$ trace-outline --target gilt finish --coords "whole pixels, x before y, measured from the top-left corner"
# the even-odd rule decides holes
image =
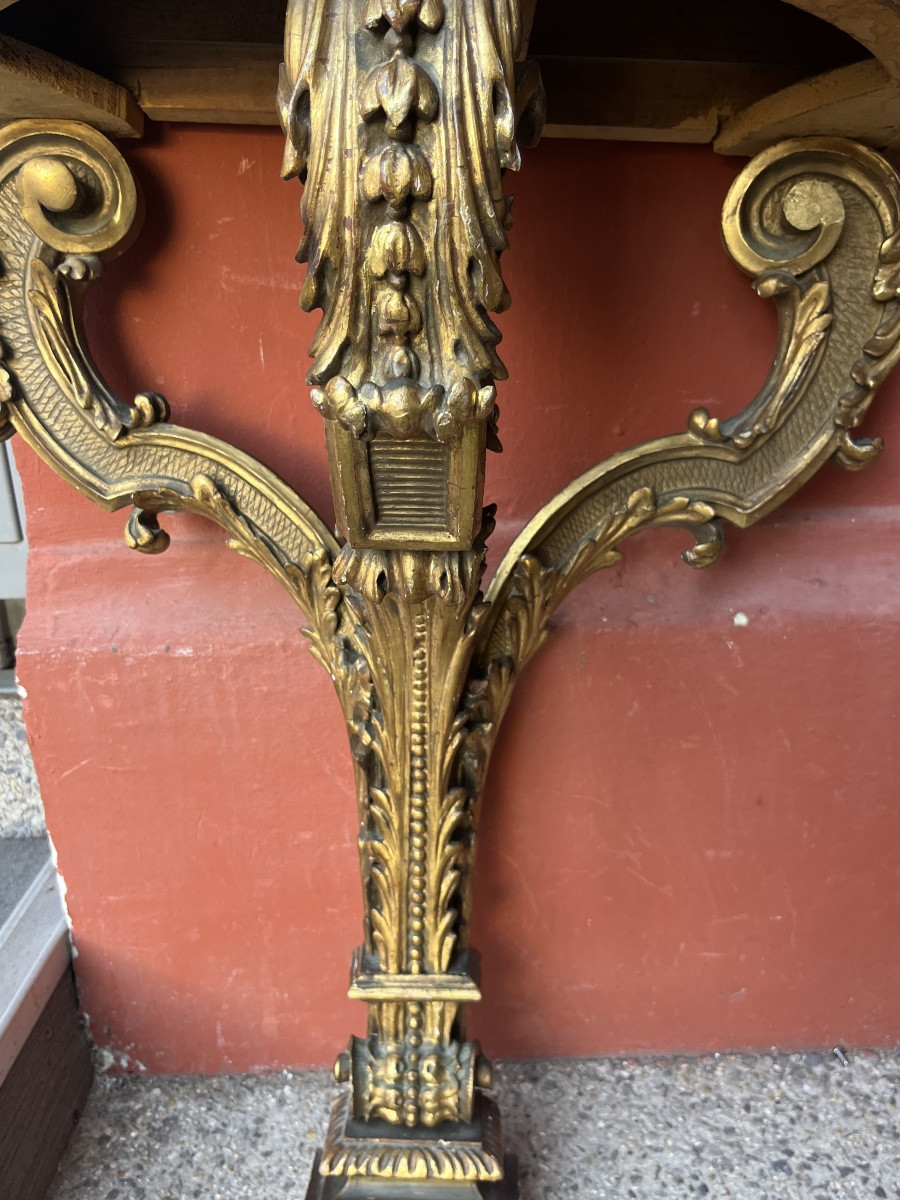
[[[342,4],[296,1],[290,5],[279,104],[287,135],[285,174],[305,179],[302,255],[309,265],[302,303],[324,313],[312,352],[313,401],[323,414],[340,526],[339,541],[290,488],[252,458],[211,437],[169,424],[167,402],[151,392],[124,403],[104,385],[84,343],[80,312],[85,291],[133,235],[138,199],[127,165],[107,140],[85,125],[23,121],[0,130],[0,415],[6,434],[14,431],[85,496],[109,509],[131,506],[125,541],[150,554],[169,545],[158,514],[183,511],[204,514],[225,529],[229,546],[273,573],[305,614],[312,651],[334,680],[346,721],[357,781],[365,937],[353,960],[350,994],[368,1005],[368,1029],[338,1060],[335,1073],[346,1084],[310,1185],[310,1196],[515,1196],[514,1168],[503,1156],[498,1112],[488,1096],[491,1069],[465,1034],[465,1005],[479,999],[477,956],[469,940],[476,827],[489,757],[519,673],[544,641],[554,609],[580,581],[619,559],[623,541],[644,529],[668,525],[689,529],[696,544],[683,555],[695,568],[710,565],[722,551],[722,520],[744,527],[775,508],[829,458],[853,470],[876,459],[881,444],[852,436],[878,385],[900,356],[900,184],[886,162],[864,147],[833,139],[788,142],[764,152],[741,173],[726,202],[723,225],[727,250],[778,310],[779,334],[773,367],[756,398],[728,421],[697,410],[683,432],[611,457],[573,483],[535,517],[507,554],[483,597],[480,588],[492,515],[481,509],[485,449],[496,443],[497,330],[488,314],[508,303],[498,264],[510,222],[502,172],[517,165],[516,122],[531,139],[540,124],[541,94],[532,72],[521,71],[524,95],[515,97],[518,14],[514,0],[379,0]]]
[[[507,378],[495,348],[501,336],[488,313],[504,311],[510,301],[498,266],[512,218],[501,180],[506,168],[518,169],[515,63],[521,36],[517,0],[379,0],[335,5],[322,0],[290,0],[278,103],[287,140],[283,174],[304,177],[304,234],[298,258],[310,264],[301,298],[304,309],[322,308],[322,321],[311,351],[313,402],[326,420],[333,486],[342,533],[356,548],[469,549],[480,528],[485,444],[497,449],[495,380]],[[540,92],[524,89],[531,138],[539,132]]]
[[[369,0],[363,5],[289,4],[279,102],[287,143],[283,174],[303,177],[303,238],[298,257],[309,264],[301,303],[323,311],[309,376],[313,402],[325,419],[336,512],[345,544],[333,574],[355,619],[351,742],[356,762],[366,937],[354,960],[350,994],[368,1001],[368,1037],[354,1038],[335,1071],[351,1085],[349,1099],[338,1104],[317,1173],[338,1191],[347,1176],[455,1181],[465,1189],[501,1183],[505,1175],[496,1110],[477,1085],[490,1084],[490,1067],[465,1035],[464,1004],[479,998],[476,956],[459,942],[460,916],[471,881],[474,797],[457,755],[471,735],[461,698],[484,606],[478,604],[490,518],[481,509],[486,447],[498,448],[495,380],[506,377],[495,348],[500,336],[488,313],[505,310],[509,300],[498,265],[511,219],[502,173],[518,166],[515,70],[520,38],[519,9],[509,0]],[[540,118],[540,87],[532,87],[525,113],[534,133]],[[384,1140],[374,1124],[434,1135]]]

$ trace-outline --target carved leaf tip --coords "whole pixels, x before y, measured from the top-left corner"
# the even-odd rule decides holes
[[[371,71],[363,86],[360,98],[360,114],[368,121],[383,111],[388,123],[388,133],[392,135],[399,130],[414,112],[426,122],[432,121],[438,112],[439,99],[437,89],[426,71],[398,49],[387,62],[376,67]]]
[[[721,430],[718,418],[713,418],[707,409],[701,407],[691,413],[688,420],[688,432],[708,442],[720,442],[724,440],[724,436]]]
[[[310,135],[309,118],[309,91],[305,80],[301,77],[294,85],[289,77],[286,66],[283,62],[280,67],[276,102],[281,126],[286,138],[280,176],[286,181],[295,177],[304,178],[309,154]]]
[[[148,555],[155,555],[165,552],[169,547],[171,539],[168,533],[160,527],[157,514],[135,507],[128,517],[124,534],[124,539],[129,548]]]
[[[694,569],[705,569],[713,565],[720,559],[725,547],[725,538],[724,529],[718,521],[710,520],[708,524],[702,525],[693,530],[696,541],[696,545],[682,552],[682,560]]]
[[[881,248],[879,269],[876,274],[873,292],[874,298],[879,301],[886,302],[896,298],[900,295],[900,229],[884,240]]]
[[[834,460],[842,469],[850,471],[860,471],[873,464],[879,459],[884,448],[884,439],[880,437],[856,440],[851,435],[849,430],[844,430],[839,446],[834,455]]]

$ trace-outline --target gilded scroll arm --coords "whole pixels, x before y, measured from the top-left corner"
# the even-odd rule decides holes
[[[492,607],[481,633],[475,670],[511,652],[519,669],[540,644],[547,619],[569,591],[590,574],[619,560],[619,544],[642,529],[673,524],[689,526],[700,544],[683,556],[695,568],[712,564],[721,548],[720,520],[745,528],[778,506],[832,457],[844,468],[857,469],[876,459],[882,447],[879,439],[854,440],[852,434],[900,352],[900,244],[900,196],[895,173],[875,152],[840,139],[809,139],[775,146],[750,162],[729,193],[723,216],[724,243],[739,266],[754,277],[755,291],[778,306],[779,336],[773,367],[755,400],[733,418],[719,422],[701,408],[690,416],[686,433],[654,440],[606,460],[568,486],[535,516],[504,557],[485,595]],[[513,647],[510,631],[526,574],[543,595],[543,603],[528,602],[535,631],[521,646]]]
[[[213,520],[228,533],[228,546],[265,567],[286,587],[313,625],[314,640],[333,636],[340,598],[329,577],[339,546],[322,521],[280,478],[246,454],[206,434],[168,424],[168,408],[162,397],[147,392],[128,405],[106,387],[89,354],[80,324],[84,292],[102,271],[102,261],[127,245],[137,211],[136,189],[126,164],[105,138],[86,126],[25,121],[6,127],[0,142],[0,202],[4,211],[3,275],[0,279],[1,336],[5,353],[5,420],[56,472],[96,503],[109,510],[134,505],[126,530],[127,544],[147,554],[165,550],[170,540],[157,521],[161,512],[192,512]]]
[[[455,766],[473,796],[481,795],[492,748],[521,670],[547,639],[550,617],[569,593],[588,576],[619,561],[623,542],[644,529],[673,525],[689,528],[697,544],[682,555],[694,567],[705,567],[717,560],[723,546],[722,521],[745,528],[782,503],[830,458],[847,469],[858,469],[879,457],[881,440],[853,440],[852,432],[868,409],[878,385],[900,356],[899,250],[900,192],[896,175],[880,157],[863,147],[833,138],[784,143],[755,158],[738,178],[726,202],[723,221],[726,246],[739,266],[753,277],[757,292],[777,305],[779,329],[774,365],[757,397],[735,417],[718,423],[703,409],[691,415],[686,433],[652,441],[606,460],[568,486],[533,518],[504,557],[485,595],[489,609],[480,627],[462,706],[468,721]],[[471,897],[463,896],[459,940],[465,947]]]

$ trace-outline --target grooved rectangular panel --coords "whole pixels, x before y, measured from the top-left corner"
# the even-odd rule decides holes
[[[378,530],[405,528],[442,531],[448,528],[449,515],[447,507],[450,449],[442,443],[422,438],[396,442],[392,439],[376,439],[369,448],[370,465],[376,512]]]

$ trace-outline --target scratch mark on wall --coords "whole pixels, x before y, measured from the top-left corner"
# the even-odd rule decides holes
[[[671,884],[666,885],[662,885],[644,875],[636,866],[630,865],[625,869],[636,878],[647,886],[663,895],[670,900],[674,900],[674,889]]]
[[[90,764],[94,761],[93,756],[91,756],[74,765],[63,772],[58,777],[58,781],[61,781],[67,778],[82,768]]]

